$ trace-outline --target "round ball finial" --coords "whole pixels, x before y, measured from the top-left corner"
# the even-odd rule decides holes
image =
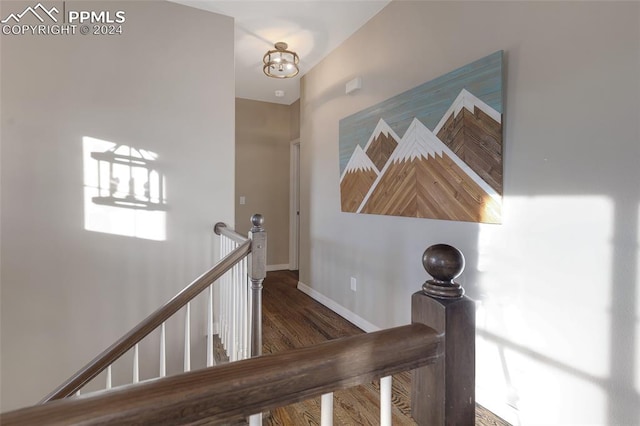
[[[434,279],[425,282],[423,286],[423,291],[428,295],[441,298],[458,298],[464,296],[464,289],[453,280],[461,274],[464,269],[465,261],[463,254],[456,248],[446,244],[436,244],[426,249],[422,258],[422,262],[425,269]]]
[[[252,231],[254,232],[258,231],[263,230],[264,219],[262,215],[260,214],[253,214],[251,218],[251,222],[253,226]]]
[[[428,247],[425,251],[422,258],[423,265],[426,271],[438,281],[450,282],[459,276],[463,271],[465,264],[465,260],[463,254],[456,248],[446,244],[439,244]]]

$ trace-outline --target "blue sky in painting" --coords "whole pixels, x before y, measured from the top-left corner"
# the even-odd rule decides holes
[[[490,55],[386,100],[380,103],[340,120],[339,127],[339,140],[340,174],[344,169],[356,146],[364,147],[381,117],[401,138],[415,116],[428,128],[432,131],[462,89],[467,90],[502,114],[502,66],[503,50]]]

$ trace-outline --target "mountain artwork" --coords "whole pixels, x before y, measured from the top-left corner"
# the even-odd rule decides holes
[[[340,178],[341,210],[345,212],[488,223],[501,223],[501,214],[503,182],[502,147],[502,63],[503,51],[493,54],[346,118],[340,120]]]

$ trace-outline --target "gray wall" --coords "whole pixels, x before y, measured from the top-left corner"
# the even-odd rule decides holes
[[[460,281],[478,303],[477,400],[516,424],[640,424],[640,300],[638,263],[640,183],[640,4],[608,2],[393,2],[302,78],[301,97],[302,215],[300,281],[378,328],[409,322],[409,297],[427,278],[419,260],[425,247],[442,241],[462,249],[468,266]],[[505,52],[506,74],[504,224],[494,225],[341,213],[339,192],[338,123],[340,119],[503,48]],[[345,82],[361,75],[364,88],[351,96],[344,95]],[[358,292],[349,291],[350,277],[358,278]]]
[[[236,105],[236,231],[246,234],[250,228],[249,218],[255,213],[261,213],[265,218],[265,227],[268,233],[268,243],[267,264],[273,268],[286,268],[289,263],[289,173],[290,142],[299,136],[299,102],[287,105],[237,98]],[[245,197],[245,205],[240,204],[240,196]]]
[[[216,256],[212,228],[215,221],[234,221],[234,112],[233,19],[166,2],[67,2],[67,8],[126,11],[124,34],[116,36],[1,36],[2,142],[1,281],[2,411],[33,404],[213,264]],[[163,239],[153,240],[85,230],[83,141],[86,136],[156,152],[166,176],[168,207]],[[183,313],[168,324],[169,372],[181,371],[182,365]],[[141,379],[158,375],[158,336],[154,334],[141,348]],[[201,350],[193,353],[193,368],[204,364],[204,318],[201,303],[194,303],[192,337]],[[117,384],[131,380],[131,354],[115,366],[114,379]],[[21,11],[32,3],[3,2],[1,15]],[[135,226],[145,226],[144,219]]]
[[[300,101],[299,99],[290,105],[290,138],[292,141],[300,137]]]

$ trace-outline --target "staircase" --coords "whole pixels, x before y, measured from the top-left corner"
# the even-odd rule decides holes
[[[464,291],[454,280],[463,270],[464,259],[459,251],[450,246],[440,245],[429,247],[422,258],[425,269],[434,277],[412,296],[412,324],[372,333],[358,335],[261,357],[262,283],[265,276],[266,240],[261,218],[254,216],[252,230],[248,238],[242,237],[220,224],[216,225],[216,234],[235,240],[236,246],[216,265],[55,390],[38,405],[3,414],[2,425],[63,424],[150,424],[157,425],[238,423],[248,419],[251,425],[262,424],[260,413],[307,399],[322,396],[321,425],[332,425],[334,392],[380,379],[380,424],[390,426],[392,418],[391,397],[392,375],[412,370],[411,413],[418,425],[442,424],[465,425],[474,424],[475,408],[474,303],[463,295]],[[214,282],[219,286],[219,301],[248,302],[245,307],[210,304],[209,320],[208,368],[84,395],[74,396],[79,389],[127,351],[135,348],[139,341],[181,308],[187,307],[190,300],[208,288],[211,301],[216,290]],[[221,343],[233,361],[244,351],[242,344],[249,341],[252,358],[213,367],[213,318],[218,319]],[[227,270],[241,280],[224,287],[219,281]],[[251,252],[246,268],[237,265]],[[217,305],[221,316],[213,314]]]

